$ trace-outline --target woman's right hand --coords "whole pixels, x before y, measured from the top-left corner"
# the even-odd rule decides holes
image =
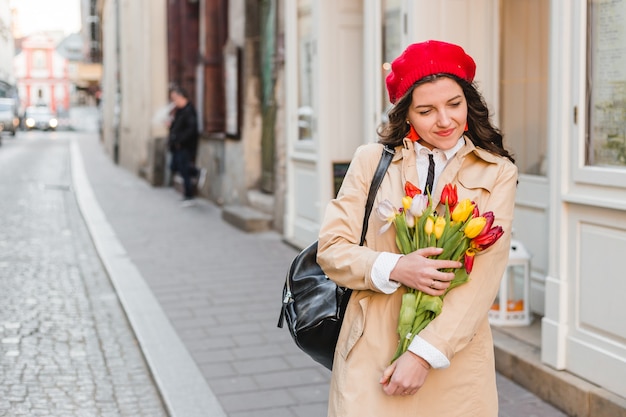
[[[406,286],[423,292],[433,296],[439,296],[444,294],[454,277],[454,272],[441,272],[440,269],[453,268],[457,268],[462,267],[462,263],[457,261],[431,259],[428,257],[439,255],[443,250],[442,248],[431,247],[424,248],[403,256],[399,259],[395,267],[391,272],[390,279]]]

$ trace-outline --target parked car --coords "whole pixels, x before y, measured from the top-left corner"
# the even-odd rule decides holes
[[[34,129],[45,130],[56,130],[58,124],[58,120],[52,111],[48,107],[42,106],[32,106],[27,108],[24,114],[24,121],[26,129],[30,130]]]
[[[17,112],[17,104],[14,98],[0,98],[0,132],[10,132],[14,136],[19,125],[19,118]]]

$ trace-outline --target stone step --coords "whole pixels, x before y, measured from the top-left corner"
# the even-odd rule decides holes
[[[272,224],[272,216],[250,207],[242,205],[230,205],[222,207],[222,219],[232,225],[246,232],[258,232],[271,230]]]
[[[540,357],[540,348],[526,343],[492,326],[495,351],[496,369],[503,375],[564,412],[569,416],[576,417],[626,417],[626,400],[591,383],[565,371],[556,370],[542,363]]]
[[[272,215],[274,212],[275,199],[273,194],[265,193],[259,190],[249,190],[247,194],[248,204],[253,208],[267,214]]]

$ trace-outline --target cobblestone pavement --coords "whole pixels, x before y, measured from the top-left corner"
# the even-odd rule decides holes
[[[19,132],[15,138],[5,137],[0,152],[0,416],[75,416],[96,417],[133,416],[158,417],[167,415],[135,338],[108,278],[101,265],[78,209],[71,185],[69,142],[73,132]]]
[[[200,200],[194,207],[182,208],[179,202],[180,196],[170,188],[154,188],[132,173],[113,164],[95,137],[84,136],[79,141],[88,177],[100,205],[117,236],[155,295],[229,417],[325,417],[330,373],[298,350],[292,341],[287,330],[276,328],[286,267],[297,252],[283,242],[280,235],[274,232],[246,234],[222,221],[220,208],[205,200]],[[500,417],[565,417],[565,415],[509,380],[499,375],[498,382],[501,405]]]

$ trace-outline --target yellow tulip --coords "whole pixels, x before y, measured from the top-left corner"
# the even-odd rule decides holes
[[[444,232],[446,225],[446,221],[444,217],[438,216],[435,221],[434,224],[434,233],[437,240],[439,240],[442,236]]]
[[[409,197],[410,196],[406,196],[402,198],[402,204],[405,211],[408,211],[411,207],[413,198]]]
[[[465,227],[464,232],[465,236],[471,239],[479,235],[484,228],[487,222],[486,218],[481,216],[481,217],[472,218]]]
[[[465,200],[460,201],[454,209],[451,215],[453,221],[458,222],[465,222],[473,211],[475,206],[475,204],[468,199],[463,199]]]
[[[434,222],[433,218],[429,216],[426,220],[424,227],[425,234],[426,233],[429,237],[433,232],[434,226]]]

